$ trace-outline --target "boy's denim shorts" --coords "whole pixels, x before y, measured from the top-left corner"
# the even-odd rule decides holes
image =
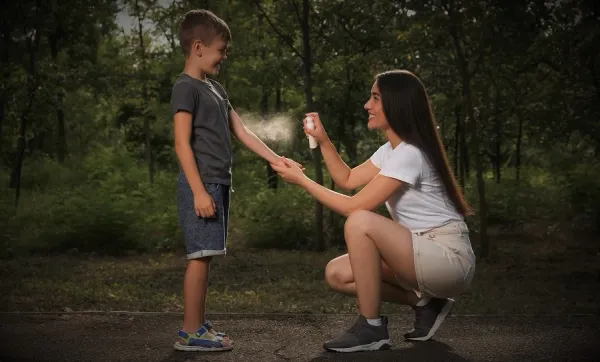
[[[226,242],[228,230],[229,205],[230,201],[230,186],[216,183],[203,183],[207,192],[214,200],[216,207],[215,218],[203,218],[196,215],[194,205],[194,199],[192,191],[183,172],[180,172],[177,180],[177,202],[179,223],[184,237],[187,256],[188,259],[195,259],[226,254]]]

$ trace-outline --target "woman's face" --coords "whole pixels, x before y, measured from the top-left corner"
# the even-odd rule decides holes
[[[364,106],[364,108],[368,113],[368,121],[367,125],[368,129],[378,129],[385,130],[389,127],[388,122],[383,111],[381,99],[381,94],[375,81],[371,89],[371,95],[369,99]]]

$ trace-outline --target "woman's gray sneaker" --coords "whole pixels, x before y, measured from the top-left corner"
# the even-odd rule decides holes
[[[449,298],[445,299],[433,298],[425,305],[420,307],[416,306],[412,307],[415,312],[416,321],[415,319],[414,329],[404,335],[405,339],[415,341],[425,341],[431,338],[438,329],[454,305],[454,300]]]
[[[388,326],[388,318],[384,316],[381,317],[382,321],[382,326],[373,326],[368,323],[364,316],[360,315],[354,325],[341,335],[324,343],[323,347],[328,351],[342,352],[373,351],[387,349],[391,347],[387,324]]]

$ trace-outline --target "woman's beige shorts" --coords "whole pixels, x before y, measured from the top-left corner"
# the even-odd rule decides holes
[[[416,294],[421,295],[443,298],[456,296],[468,288],[474,275],[476,261],[469,238],[469,231],[467,225],[463,222],[452,222],[424,232],[412,234],[415,269],[419,289]]]

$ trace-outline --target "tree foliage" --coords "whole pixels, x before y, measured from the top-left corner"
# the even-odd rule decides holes
[[[320,154],[310,154],[299,125],[304,112],[318,110],[332,139],[346,162],[354,167],[369,157],[382,140],[379,134],[367,134],[364,107],[375,73],[396,67],[414,71],[428,88],[439,129],[454,170],[477,214],[469,222],[478,233],[483,257],[491,253],[486,236],[487,228],[497,223],[519,224],[538,216],[516,212],[520,199],[502,197],[498,190],[528,190],[542,178],[561,185],[565,214],[555,219],[583,222],[590,228],[597,228],[599,195],[593,191],[600,149],[600,13],[596,1],[586,0],[507,3],[499,0],[452,0],[351,2],[332,0],[233,0],[196,2],[181,0],[166,2],[145,0],[57,1],[22,0],[3,3],[1,19],[0,158],[3,187],[3,220],[21,224],[20,211],[31,206],[33,195],[49,188],[45,174],[31,165],[51,165],[75,171],[71,182],[84,185],[93,177],[76,171],[103,152],[124,152],[133,160],[130,167],[146,169],[146,182],[163,181],[178,168],[173,154],[169,102],[172,83],[184,66],[177,36],[178,21],[186,11],[198,6],[212,10],[229,23],[233,36],[231,52],[217,79],[225,85],[234,108],[263,121],[278,113],[296,121],[293,139],[284,145],[272,143],[273,147],[308,165],[308,173],[328,186],[335,187],[321,169]],[[257,239],[260,221],[250,217],[250,210],[269,208],[265,201],[280,202],[306,200],[277,183],[271,168],[236,145],[235,181],[241,190],[255,190],[242,196],[249,202],[237,204],[239,221]],[[318,204],[315,210],[299,212],[318,226],[312,232],[306,224],[279,227],[259,245],[272,245],[289,230],[305,230],[304,242],[287,242],[287,247],[307,246],[316,249],[340,244],[342,219],[338,215],[324,213]],[[131,16],[132,24],[117,24],[118,14]],[[281,207],[273,207],[273,218],[282,212]]]

